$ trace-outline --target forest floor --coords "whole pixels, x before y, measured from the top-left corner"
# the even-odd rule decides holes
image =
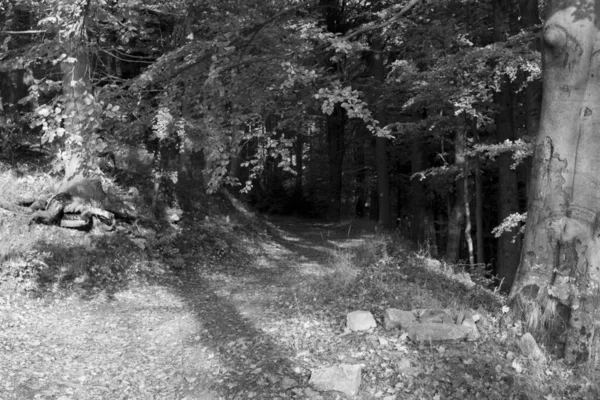
[[[362,364],[362,381],[357,399],[597,399],[594,383],[548,356],[548,361],[535,363],[520,354],[516,342],[521,326],[504,318],[501,297],[479,287],[468,288],[454,272],[409,249],[399,238],[378,234],[372,225],[356,221],[334,224],[296,219],[217,216],[187,217],[189,222],[173,231],[167,239],[155,242],[155,248],[142,250],[119,232],[97,235],[35,225],[30,233],[18,216],[0,209],[0,233],[15,240],[38,240],[31,251],[1,258],[0,331],[0,400],[50,399],[65,400],[111,399],[202,400],[233,399],[345,399],[341,393],[316,391],[307,383],[313,369],[343,363]],[[482,338],[473,342],[414,344],[396,329],[385,330],[380,326],[366,333],[350,333],[344,330],[347,312],[369,309],[379,321],[388,306],[402,309],[435,308],[476,311],[481,317],[478,325]],[[38,271],[36,278],[14,273],[16,267]],[[46,270],[50,264],[57,265],[62,284]],[[443,267],[434,272],[427,264]]]

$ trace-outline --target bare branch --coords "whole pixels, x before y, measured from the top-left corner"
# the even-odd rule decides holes
[[[131,58],[124,58],[120,57],[113,53],[104,49],[99,48],[98,51],[102,52],[114,58],[124,62],[133,62],[151,64],[155,61],[153,60],[151,61],[147,59],[146,60],[141,57],[136,57],[132,56]],[[130,56],[125,53],[121,52],[118,53],[123,54],[124,54],[128,56],[129,57]]]
[[[2,30],[1,29],[0,34],[34,34],[45,33],[48,31],[44,30],[37,30],[19,31],[6,31]]]

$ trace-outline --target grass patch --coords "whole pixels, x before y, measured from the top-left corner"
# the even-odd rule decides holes
[[[459,310],[468,308],[486,310],[494,313],[500,309],[502,301],[499,296],[474,284],[468,275],[452,266],[416,253],[412,249],[412,245],[400,236],[378,233],[369,236],[358,246],[335,250],[328,261],[325,276],[316,278],[307,286],[305,296],[326,303],[342,301],[350,307],[380,311],[390,307],[408,310],[419,308],[442,308]]]
[[[3,189],[0,193],[0,199],[9,202],[13,202],[20,198],[31,197],[36,197],[50,196],[56,184],[56,180],[50,175],[46,173],[34,171],[29,171],[25,172],[12,169],[8,169],[0,167],[0,187]]]

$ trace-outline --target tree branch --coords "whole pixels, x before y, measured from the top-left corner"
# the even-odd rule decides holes
[[[10,31],[0,30],[0,34],[34,34],[45,33],[48,31],[44,30],[37,30],[19,31]]]
[[[348,40],[363,33],[382,28],[394,22],[400,18],[408,12],[412,8],[422,0],[411,0],[400,12],[393,17],[387,21],[380,24],[361,28],[345,36],[344,39]]]
[[[133,62],[140,63],[152,64],[155,60],[151,61],[147,59],[143,59],[142,57],[122,58],[111,52],[101,48],[98,48],[98,51],[102,52],[114,58],[124,62],[133,63]],[[130,56],[125,53],[119,52],[120,54],[124,54],[128,56]]]
[[[242,42],[242,39],[232,42],[231,44],[238,47],[243,48],[247,47],[252,40],[253,40],[260,30],[261,30],[266,26],[288,13],[302,8],[310,4],[315,2],[317,0],[306,0],[290,8],[284,10],[276,14],[270,18],[250,28],[245,29],[241,31],[241,35],[244,36],[253,35],[242,44],[244,45],[239,45],[239,42]],[[182,67],[173,75],[177,76],[190,69],[194,67],[198,64],[194,63]]]
[[[251,34],[249,33],[254,33],[253,37],[264,27],[274,21],[278,19],[282,16],[290,12],[295,11],[304,7],[316,1],[317,0],[306,0],[292,7],[286,9],[276,14],[270,18],[246,30],[241,32],[244,36]]]

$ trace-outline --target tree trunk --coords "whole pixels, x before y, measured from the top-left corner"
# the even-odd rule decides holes
[[[526,306],[528,315],[557,317],[552,311],[563,306],[570,310],[566,334],[565,357],[568,362],[598,362],[598,336],[595,331],[600,321],[600,190],[600,76],[597,72],[600,67],[598,29],[594,24],[595,16],[600,10],[600,2],[584,1],[577,3],[556,0],[549,4],[547,20],[543,30],[544,49],[542,53],[544,66],[541,120],[535,146],[524,248],[516,280],[511,292],[511,298]]]
[[[340,103],[335,105],[333,113],[327,116],[327,129],[328,149],[330,173],[329,177],[330,189],[328,211],[328,216],[330,220],[337,221],[341,219],[342,172],[342,167],[345,150],[345,127],[347,120],[346,112],[343,108]],[[320,6],[322,7],[323,17],[328,31],[335,34],[340,33],[344,33],[345,27],[342,9],[343,5],[337,0],[320,0]],[[327,63],[330,71],[335,74],[339,74],[339,64],[328,59]]]
[[[504,152],[497,159],[498,171],[498,224],[502,223],[509,215],[519,212],[517,172],[511,166],[513,162],[511,153]],[[504,232],[498,239],[496,274],[501,281],[503,290],[509,290],[511,286],[518,267],[520,252],[519,243],[513,240],[514,232]],[[494,102],[499,108],[495,119],[496,129],[496,139],[499,144],[507,140],[514,141],[516,137],[513,122],[512,95],[512,87],[507,76],[501,78],[500,90],[494,94]],[[503,42],[510,33],[509,13],[511,9],[509,0],[494,0],[493,5],[494,27],[494,38],[496,42]]]
[[[476,247],[477,263],[480,267],[486,264],[484,245],[483,209],[482,208],[483,203],[482,186],[481,168],[478,156],[474,161],[475,189],[475,199],[476,203],[475,210],[476,232]]]
[[[423,181],[418,178],[411,179],[411,213],[410,234],[411,240],[415,242],[419,248],[425,247],[429,249],[429,253],[433,256],[437,256],[437,246],[435,232],[433,212],[426,198],[426,189]],[[424,135],[419,131],[412,139],[411,144],[411,170],[412,174],[425,170],[427,166],[425,155]]]
[[[378,221],[379,209],[378,192],[376,184],[376,182],[372,182],[372,184],[370,194],[370,202],[369,217],[371,221]]]
[[[366,177],[365,156],[365,145],[363,142],[359,142],[355,151],[355,158],[354,163],[357,167],[355,177],[355,195],[356,199],[355,210],[355,217],[361,218],[365,216],[366,193],[365,184]]]
[[[240,173],[242,161],[241,152],[241,147],[238,139],[233,143],[232,143],[228,173],[229,177],[240,181]]]
[[[468,178],[469,174],[469,164],[467,160],[465,160],[463,171],[463,188],[464,186],[463,193],[465,213],[465,238],[467,245],[467,249],[469,264],[470,267],[473,268],[475,263],[473,242],[471,233],[472,229],[471,219],[470,212],[470,204],[469,200],[470,196],[469,191],[469,182]]]
[[[534,138],[538,135],[541,110],[542,94],[542,87],[540,79],[528,84],[525,91],[526,128],[529,137]],[[520,10],[522,27],[527,28],[539,24],[540,22],[538,10],[538,0],[520,0]],[[523,163],[526,170],[526,180],[525,185],[526,193],[529,193],[531,165],[531,161],[529,158]],[[540,51],[540,43],[537,39],[531,46],[531,50]]]
[[[452,262],[458,261],[460,254],[460,243],[462,227],[465,215],[465,204],[464,181],[464,176],[457,179],[455,184],[456,192],[456,198],[454,204],[451,209],[451,212],[448,223],[448,235],[446,253],[447,258]],[[459,171],[464,172],[466,139],[464,130],[456,133],[455,144],[455,165]]]
[[[498,172],[498,225],[510,215],[519,212],[517,171],[511,168],[513,162],[511,153],[505,152],[497,158]],[[509,290],[512,285],[518,266],[520,254],[519,242],[513,240],[515,232],[504,232],[498,239],[496,274],[502,282],[502,290]],[[499,110],[496,119],[496,138],[499,144],[507,140],[515,140],[511,99],[511,87],[508,79],[504,77],[501,87],[501,91],[495,94],[494,98]]]
[[[296,137],[296,141],[294,145],[295,157],[295,170],[296,174],[295,179],[294,195],[297,199],[301,199],[303,196],[303,160],[304,138],[302,134],[298,134]]]
[[[70,185],[74,180],[83,179],[84,162],[90,158],[86,153],[85,138],[89,136],[91,132],[86,132],[85,125],[82,121],[86,121],[88,108],[81,106],[85,94],[91,97],[90,70],[89,57],[85,46],[75,43],[76,39],[73,39],[73,50],[76,62],[64,61],[60,64],[63,77],[63,95],[65,99],[67,115],[63,122],[65,131],[64,154],[63,161],[65,169],[65,173],[61,188]],[[88,166],[87,170],[93,170],[93,166]]]
[[[345,126],[347,118],[345,111],[340,104],[336,104],[333,113],[327,117],[327,134],[328,142],[329,168],[330,172],[329,179],[330,186],[328,214],[329,219],[333,221],[339,221],[341,217],[341,204],[342,186],[343,160],[345,152]]]
[[[377,183],[379,208],[378,223],[385,229],[390,230],[394,228],[394,223],[392,215],[388,164],[387,145],[388,139],[381,137],[376,137],[376,155],[375,160],[377,175]],[[383,114],[379,109],[377,102],[380,95],[380,90],[381,86],[384,82],[385,76],[383,54],[383,41],[379,35],[374,35],[371,45],[372,49],[372,71],[374,79],[378,84],[372,92],[371,103],[376,108],[375,117],[382,124]]]

